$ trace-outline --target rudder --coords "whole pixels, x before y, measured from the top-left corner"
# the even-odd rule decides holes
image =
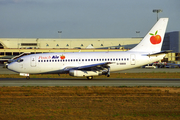
[[[140,51],[147,52],[151,53],[160,52],[161,50],[162,45],[165,33],[168,21],[168,18],[160,18],[157,22],[152,28],[146,35],[139,44],[130,50],[131,51]]]

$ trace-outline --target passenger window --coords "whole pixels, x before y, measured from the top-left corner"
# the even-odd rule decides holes
[[[40,61],[43,62],[43,60]]]
[[[40,62],[40,60],[37,61]]]
[[[93,60],[96,61],[96,59]]]
[[[48,61],[51,62],[51,60]]]
[[[43,61],[46,62],[46,60]]]

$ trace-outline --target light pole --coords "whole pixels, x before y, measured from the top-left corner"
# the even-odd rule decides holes
[[[157,13],[157,22],[159,18],[158,19],[158,14],[159,12],[163,12],[163,10],[159,9],[154,9],[153,12],[156,13]]]
[[[137,37],[139,37],[140,31],[136,31]]]
[[[62,31],[58,31],[59,35],[59,38],[61,38],[61,35]]]

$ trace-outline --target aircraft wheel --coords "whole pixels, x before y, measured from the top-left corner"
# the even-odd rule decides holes
[[[28,76],[25,78],[28,80],[31,78]]]
[[[87,78],[88,80],[92,80],[93,78],[93,76],[88,76]]]

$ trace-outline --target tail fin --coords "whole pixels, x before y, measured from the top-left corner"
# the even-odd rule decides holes
[[[168,21],[168,18],[160,18],[157,22],[147,34],[139,44],[130,50],[131,51],[140,51],[152,53],[156,52],[160,52],[161,50],[162,45],[164,37],[164,36],[166,29]]]

